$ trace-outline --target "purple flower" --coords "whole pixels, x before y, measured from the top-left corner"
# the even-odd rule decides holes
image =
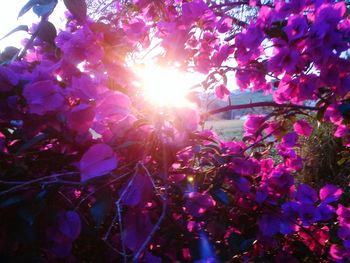
[[[278,48],[276,49],[275,54],[268,62],[268,70],[272,72],[281,73],[285,72],[289,74],[292,74],[296,72],[298,68],[302,68],[301,67],[300,65],[302,61],[301,58],[299,51],[295,48],[287,46],[283,46],[285,47]]]
[[[19,81],[18,74],[16,74],[13,70],[9,68],[4,66],[0,66],[0,92],[5,92],[10,91],[13,87],[17,85]]]
[[[113,150],[110,146],[106,144],[100,143],[101,144],[96,144],[90,147],[88,151],[84,154],[80,162],[81,181],[86,181],[95,177],[107,174],[116,168],[118,164],[118,160]]]
[[[251,159],[242,158],[236,157],[235,159],[234,157],[229,165],[230,169],[237,174],[244,176],[254,175],[255,174],[259,173],[260,169],[260,167],[258,163],[255,160]]]
[[[263,236],[272,236],[278,233],[280,229],[280,221],[278,217],[271,214],[264,214],[259,220],[259,222],[258,222],[260,230]]]
[[[146,176],[142,174],[137,174],[133,180],[131,185],[127,190],[126,188],[127,186],[123,187],[120,192],[120,194],[124,191],[128,191],[124,195],[122,201],[125,205],[133,207],[133,206],[140,205],[145,205],[150,199],[153,193],[153,189],[149,178]]]
[[[282,139],[282,143],[284,147],[289,148],[293,148],[296,144],[298,139],[298,135],[294,132],[289,132],[291,133],[287,133]]]
[[[95,116],[94,109],[91,105],[85,104],[81,104],[75,107],[69,112],[67,114],[67,125],[70,129],[83,133],[88,131],[92,124],[93,120]]]
[[[317,208],[319,212],[320,216],[320,220],[325,221],[327,221],[333,218],[335,212],[335,208],[332,206],[321,202],[321,203]]]
[[[298,213],[303,226],[309,226],[318,221],[322,219],[321,218],[319,211],[313,204],[307,203],[301,203],[298,208]]]
[[[285,168],[281,166],[277,166],[269,175],[268,179],[269,187],[273,188],[276,191],[283,194],[286,194],[290,192],[290,188],[293,186],[294,182],[294,178]]]
[[[34,114],[43,115],[46,113],[57,110],[63,105],[64,101],[64,97],[60,94],[60,89],[53,81],[49,80],[39,81],[26,85],[23,91],[23,95],[25,98],[29,106],[29,111]]]
[[[346,6],[344,2],[338,2],[340,3],[331,4],[325,3],[320,6],[317,10],[315,20],[317,21],[321,21],[325,23],[334,28],[335,28],[340,21],[342,19],[346,12]]]
[[[236,49],[235,56],[236,59],[239,64],[248,64],[250,60],[253,60],[257,58],[261,53],[259,47],[264,38],[264,34],[262,29],[258,26],[254,24],[252,24],[249,28],[245,30],[241,33],[236,36],[235,41],[235,45]]]
[[[295,13],[299,13],[304,9],[306,2],[306,0],[295,0],[285,1],[277,0],[276,2],[275,0],[276,6],[276,10],[277,12],[284,16],[288,16],[290,14]]]
[[[208,194],[207,193],[191,192],[186,196],[187,200],[185,204],[185,207],[189,214],[190,214],[195,217],[199,217],[203,215],[207,210],[215,206],[215,202],[212,197]]]
[[[284,29],[284,30],[287,35],[289,42],[302,38],[304,36],[308,29],[307,21],[305,17],[300,15],[295,15],[290,17],[289,17],[287,26]]]
[[[114,91],[116,92],[109,92],[104,94],[104,98],[100,100],[96,107],[96,115],[95,120],[96,122],[111,121],[115,122],[124,119],[130,112],[131,102],[128,96],[120,92]]]
[[[306,184],[301,184],[298,188],[298,189],[295,195],[296,200],[300,201],[302,203],[314,204],[318,199],[318,197],[317,193],[313,188]]]

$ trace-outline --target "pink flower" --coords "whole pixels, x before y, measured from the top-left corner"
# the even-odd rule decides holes
[[[326,185],[320,189],[319,196],[320,194],[320,199],[321,199],[323,203],[329,203],[335,201],[336,201],[339,199],[343,192],[342,189],[334,185],[328,184]]]
[[[34,83],[29,84],[25,87],[23,91],[23,95],[28,103],[30,113],[41,115],[44,115],[45,113],[57,110],[63,105],[64,99],[60,92],[59,88],[53,81],[49,80],[44,80],[42,81],[38,81]]]

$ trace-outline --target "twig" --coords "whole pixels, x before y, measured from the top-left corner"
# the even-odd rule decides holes
[[[154,226],[144,242],[143,242],[141,246],[136,253],[133,258],[133,261],[136,262],[140,256],[140,255],[142,252],[146,247],[153,237],[153,236],[160,226],[165,217],[167,208],[166,198],[164,196],[164,199],[162,199],[162,212],[157,222]]]
[[[140,163],[140,165],[144,170],[149,178],[151,182],[153,187],[158,194],[162,202],[162,212],[156,223],[147,237],[135,254],[133,258],[133,262],[137,262],[139,257],[153,237],[156,232],[160,226],[165,217],[167,208],[167,199],[165,194],[163,194],[157,190],[156,186],[152,177],[150,173],[146,167],[145,168],[144,164]]]
[[[120,177],[115,178],[112,180],[101,186],[95,190],[88,194],[82,199],[79,202],[76,206],[75,209],[76,210],[80,207],[82,203],[83,203],[91,196],[108,186],[112,183],[113,183],[123,178],[130,173],[125,173],[119,176]]]
[[[128,184],[124,190],[123,191],[119,198],[115,203],[116,207],[116,212],[112,220],[111,224],[110,224],[106,233],[103,238],[104,241],[107,241],[109,237],[115,223],[118,217],[118,223],[121,237],[122,249],[122,253],[120,253],[123,257],[123,262],[127,262],[126,259],[126,251],[124,242],[122,237],[123,231],[122,221],[121,204],[122,201],[125,196],[130,188],[138,172],[139,168],[139,164],[137,164],[135,170],[134,174],[130,180],[129,180]]]
[[[68,173],[54,174],[49,176],[43,177],[38,178],[33,180],[20,182],[12,182],[14,183],[18,184],[17,185],[1,192],[0,191],[0,196],[10,193],[10,192],[18,190],[26,186],[37,183],[47,180],[53,179],[57,179],[57,177],[65,176],[70,175],[79,174],[79,172],[66,172]]]

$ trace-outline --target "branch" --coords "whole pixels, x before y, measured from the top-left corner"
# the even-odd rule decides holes
[[[249,108],[264,107],[286,108],[295,109],[302,109],[316,111],[321,109],[318,107],[309,106],[292,104],[279,104],[275,102],[271,101],[267,101],[269,102],[259,102],[246,104],[236,105],[231,105],[217,109],[207,112],[202,114],[202,117],[208,117],[208,116],[232,110],[245,109]]]

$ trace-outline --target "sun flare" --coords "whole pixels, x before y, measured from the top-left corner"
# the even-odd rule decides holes
[[[184,107],[193,104],[188,100],[187,96],[190,92],[192,87],[198,82],[198,78],[193,74],[182,72],[175,68],[169,68],[153,64],[149,65],[137,66],[135,71],[139,79],[137,85],[141,87],[144,97],[153,105],[163,107]]]

